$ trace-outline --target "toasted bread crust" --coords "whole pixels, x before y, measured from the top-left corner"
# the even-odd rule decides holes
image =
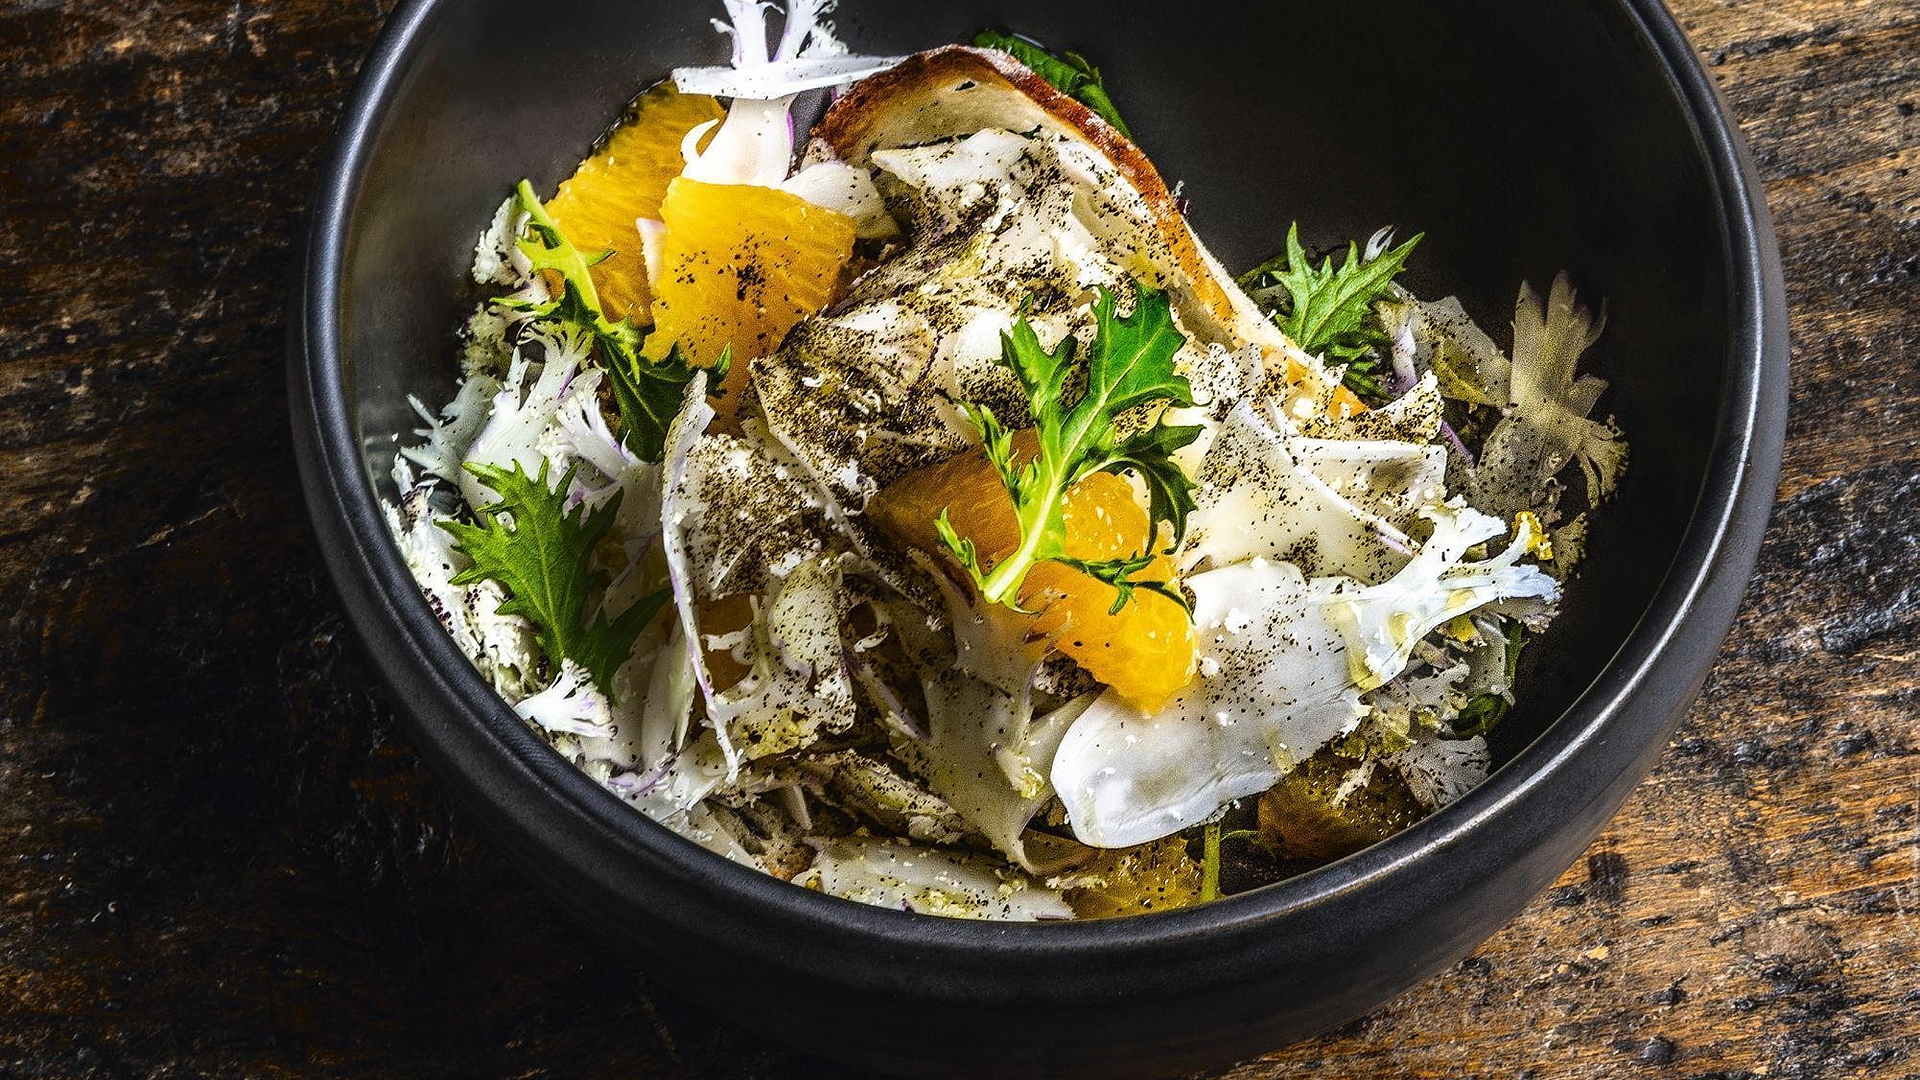
[[[890,70],[859,82],[830,108],[813,133],[849,164],[865,164],[875,150],[969,135],[989,125],[1018,130],[1040,126],[1082,141],[1099,150],[1144,198],[1195,300],[1223,327],[1246,332],[1246,314],[1220,280],[1225,271],[1199,245],[1160,174],[1135,144],[1082,103],[1064,94],[1005,52],[955,45],[918,53]]]
[[[865,165],[876,150],[922,144],[971,135],[989,126],[1019,131],[1041,129],[1086,143],[1099,151],[1142,196],[1182,280],[1168,283],[1191,330],[1194,315],[1211,322],[1204,335],[1228,345],[1259,344],[1288,382],[1305,388],[1319,385],[1315,364],[1265,316],[1194,234],[1161,176],[1135,144],[1085,105],[1063,93],[1007,53],[964,46],[945,46],[914,55],[892,69],[859,82],[829,109],[814,131],[814,139],[849,164]],[[1365,411],[1365,405],[1344,386],[1333,387],[1333,404],[1351,414]]]

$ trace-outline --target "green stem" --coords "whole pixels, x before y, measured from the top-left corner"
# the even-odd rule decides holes
[[[993,569],[981,583],[981,592],[985,601],[991,604],[1006,603],[1010,597],[1016,598],[1027,572],[1041,557],[1042,546],[1047,536],[1045,525],[1053,516],[1064,497],[1064,487],[1048,477],[1043,483],[1048,496],[1022,514],[1022,540],[1020,546]]]
[[[1205,902],[1217,899],[1219,895],[1219,882],[1221,862],[1221,833],[1219,821],[1206,824],[1203,831],[1203,850],[1201,900]]]
[[[557,223],[546,210],[528,180],[522,179],[516,189],[518,199],[533,225],[545,232],[548,239],[558,240],[558,244],[548,243],[549,251],[558,256],[554,268],[575,285],[584,301],[593,311],[597,321],[604,321],[601,304],[589,271],[589,264],[584,255],[565,238]]]

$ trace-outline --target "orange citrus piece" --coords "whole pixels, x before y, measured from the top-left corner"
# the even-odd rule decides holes
[[[1053,646],[1135,705],[1151,713],[1191,679],[1197,642],[1188,616],[1179,604],[1157,594],[1138,589],[1117,614],[1111,611],[1116,589],[1058,562],[1041,562],[1030,569],[1020,592],[1021,607],[1036,612],[1028,628],[1031,635],[1053,638]],[[866,510],[891,536],[939,555],[945,552],[933,523],[944,508],[955,530],[996,561],[1018,547],[1018,521],[1011,501],[984,453],[974,452],[908,474],[877,494]],[[1149,544],[1151,525],[1128,480],[1110,473],[1096,473],[1069,490],[1063,504],[1066,551],[1073,558],[1099,560],[1135,555]],[[1171,558],[1162,553],[1132,580],[1170,582],[1177,576]],[[1033,435],[1016,436],[1016,455],[1031,454]]]
[[[724,118],[724,111],[711,96],[679,94],[669,82],[643,94],[632,113],[561,186],[545,207],[573,244],[586,253],[612,250],[612,255],[590,269],[605,315],[614,322],[629,316],[642,326],[652,319],[642,242],[635,223],[638,218],[658,219],[669,183],[683,171],[681,144],[686,134],[699,124]]]
[[[1331,402],[1334,415],[1356,416],[1369,411],[1369,407],[1342,383],[1335,386]],[[1286,369],[1285,377],[1287,382],[1297,385],[1307,380],[1309,376],[1309,369],[1291,356],[1284,357]]]
[[[699,605],[697,623],[703,638],[728,634],[745,628],[751,624],[753,617],[753,597],[746,593],[737,593]],[[709,648],[703,643],[703,655],[714,690],[721,691],[729,690],[749,673],[749,669],[736,660],[730,650]]]
[[[656,327],[644,346],[648,357],[661,360],[678,344],[693,362],[710,367],[729,349],[733,365],[725,385],[729,392],[714,404],[725,419],[738,409],[749,361],[775,352],[791,327],[822,310],[835,297],[856,238],[853,219],[777,189],[747,185],[717,185],[682,177],[669,184],[661,212],[666,231],[652,311]]]

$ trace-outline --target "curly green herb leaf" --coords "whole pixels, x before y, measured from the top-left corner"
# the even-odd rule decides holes
[[[658,461],[662,459],[668,431],[684,400],[685,388],[702,368],[689,362],[677,344],[663,361],[651,361],[636,354],[626,362],[615,361],[608,364],[614,398],[623,423],[623,435],[628,448],[643,461]],[[725,380],[731,361],[730,349],[724,349],[717,361],[709,370],[709,396],[718,397],[725,393],[720,384]]]
[[[1424,234],[1417,234],[1401,245],[1366,257],[1356,242],[1349,243],[1344,263],[1336,266],[1331,254],[1316,268],[1300,244],[1297,223],[1289,228],[1285,252],[1238,279],[1255,300],[1271,308],[1273,321],[1304,351],[1347,366],[1343,379],[1351,390],[1372,401],[1383,396],[1378,373],[1379,353],[1390,345],[1374,306],[1392,295],[1393,283]]]
[[[1154,557],[1149,551],[1133,555],[1105,560],[1083,560],[1062,556],[1055,560],[1115,588],[1116,597],[1109,610],[1109,615],[1117,615],[1131,599],[1135,589],[1142,589],[1157,594],[1176,603],[1191,616],[1192,606],[1186,595],[1171,583],[1154,580],[1136,581],[1134,576],[1145,570],[1152,564]]]
[[[1083,56],[1071,51],[1056,55],[1033,42],[1010,34],[983,30],[973,38],[973,46],[1007,52],[1057,89],[1085,105],[1130,140],[1134,137],[1106,91],[1102,73]]]
[[[666,430],[681,406],[685,388],[697,370],[676,347],[666,359],[656,362],[641,355],[643,333],[627,318],[615,323],[606,319],[588,269],[612,253],[586,254],[575,247],[547,211],[525,179],[515,189],[519,206],[528,216],[529,235],[516,242],[536,270],[550,270],[562,276],[562,294],[558,300],[539,302],[520,300],[502,301],[507,306],[591,339],[610,377],[614,399],[623,423],[623,437],[629,450],[644,461],[659,461],[663,455]],[[723,352],[708,383],[718,397],[730,363],[730,354]]]
[[[1037,431],[1038,453],[1026,465],[1014,465],[1011,436],[990,410],[969,402],[959,406],[981,433],[988,454],[1014,504],[1021,540],[1015,551],[988,571],[980,566],[976,544],[958,535],[943,512],[936,525],[944,543],[974,580],[985,600],[1015,608],[1028,571],[1040,561],[1061,561],[1117,588],[1116,612],[1139,587],[1186,602],[1171,585],[1129,580],[1153,558],[1147,551],[1128,559],[1092,562],[1070,558],[1065,551],[1064,499],[1068,490],[1094,472],[1132,472],[1141,476],[1150,494],[1151,522],[1171,524],[1173,546],[1179,542],[1194,504],[1192,481],[1171,455],[1198,437],[1200,428],[1159,423],[1124,437],[1114,427],[1118,416],[1140,406],[1190,407],[1194,400],[1188,380],[1174,371],[1173,361],[1186,339],[1175,327],[1165,293],[1136,284],[1137,298],[1132,313],[1120,317],[1113,292],[1101,288],[1092,307],[1097,326],[1086,365],[1085,393],[1069,408],[1064,399],[1076,351],[1076,340],[1068,336],[1050,352],[1041,345],[1029,321],[1022,316],[1002,339],[1002,364],[1015,374],[1028,398]]]
[[[665,589],[639,599],[611,621],[595,598],[605,594],[607,576],[593,567],[592,552],[614,523],[622,495],[618,493],[591,511],[583,505],[567,510],[567,494],[577,467],[569,469],[554,488],[548,488],[549,467],[543,462],[538,476],[529,476],[516,461],[509,469],[470,461],[465,467],[500,496],[498,502],[480,510],[480,524],[440,521],[472,564],[450,579],[457,586],[493,579],[510,595],[499,612],[525,618],[533,626],[541,648],[554,666],[569,658],[589,672],[600,689],[612,696],[613,675],[631,654],[637,637],[669,597]]]

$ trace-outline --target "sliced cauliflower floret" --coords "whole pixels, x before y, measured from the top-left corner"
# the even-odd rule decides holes
[[[1585,476],[1588,501],[1594,505],[1613,492],[1626,463],[1627,448],[1614,425],[1588,417],[1608,383],[1592,375],[1574,376],[1576,360],[1599,338],[1604,321],[1579,304],[1564,274],[1556,277],[1544,307],[1529,285],[1521,288],[1514,321],[1515,337],[1508,401],[1503,417],[1488,437],[1471,478],[1472,503],[1502,516],[1530,509],[1550,522],[1556,518],[1558,473],[1577,460]]]
[[[1498,603],[1510,614],[1540,614],[1559,598],[1559,583],[1537,567],[1518,563],[1538,539],[1532,519],[1522,516],[1512,543],[1502,553],[1480,562],[1464,561],[1468,550],[1505,532],[1500,521],[1456,501],[1423,510],[1420,515],[1433,523],[1433,534],[1402,572],[1380,585],[1341,589],[1326,604],[1327,616],[1346,640],[1353,679],[1365,691],[1395,679],[1406,666],[1416,645],[1444,623]]]

